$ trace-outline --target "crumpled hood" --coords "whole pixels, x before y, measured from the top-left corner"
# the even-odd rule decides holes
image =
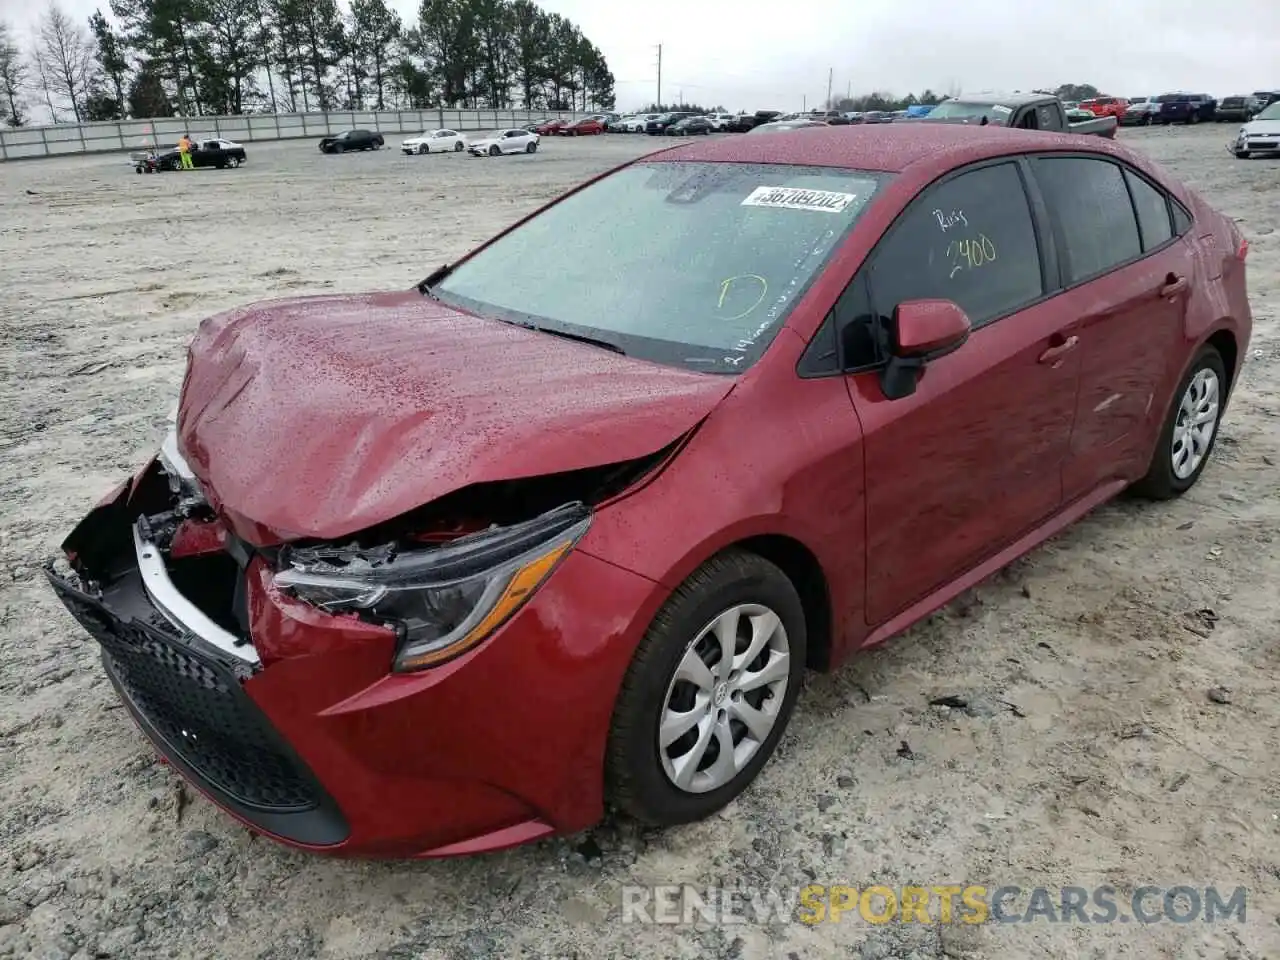
[[[255,305],[205,320],[192,342],[178,416],[179,447],[215,508],[239,526],[257,525],[283,537],[339,538],[393,518],[453,491],[480,482],[513,479],[622,462],[657,451],[694,426],[732,389],[733,379],[685,371],[617,355],[600,348],[453,311],[413,290],[402,293],[308,298]]]

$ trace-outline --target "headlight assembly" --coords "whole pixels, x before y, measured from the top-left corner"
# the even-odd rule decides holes
[[[402,672],[420,670],[456,657],[484,640],[525,604],[588,529],[591,514],[585,505],[574,502],[522,523],[464,536],[436,548],[390,545],[368,549],[354,546],[287,549],[280,556],[279,570],[274,574],[274,586],[318,607],[334,612],[364,612],[368,618],[395,627],[400,639],[393,669]]]

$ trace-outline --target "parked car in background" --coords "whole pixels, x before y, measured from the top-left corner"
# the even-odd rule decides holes
[[[1280,91],[1255,91],[1250,98],[1250,106],[1252,113],[1257,114],[1273,103],[1280,102]]]
[[[1076,109],[1080,107],[1080,101],[1072,100],[1062,101],[1064,110]]]
[[[1255,112],[1252,106],[1250,97],[1242,95],[1232,95],[1224,98],[1216,104],[1215,120],[1219,122],[1247,122]]]
[[[647,121],[645,129],[646,133],[652,135],[664,135],[668,128],[683,119],[695,115],[689,111],[677,111],[661,114],[656,119]]]
[[[535,126],[532,132],[540,136],[550,136],[555,135],[569,122],[560,118],[548,118]]]
[[[1155,96],[1146,96],[1130,99],[1125,111],[1119,120],[1122,125],[1151,125],[1160,108]]]
[[[935,105],[933,104],[914,104],[907,107],[907,116],[912,119],[928,116],[932,111]]]
[[[541,135],[523,129],[513,128],[482,134],[469,142],[468,149],[471,154],[477,156],[497,156],[505,154],[523,153],[532,154],[537,151]]]
[[[866,111],[862,114],[862,122],[865,124],[881,124],[892,123],[894,120],[892,113],[887,111],[872,110]]]
[[[1176,123],[1194,124],[1204,121],[1212,121],[1215,117],[1217,104],[1215,99],[1205,94],[1197,94],[1180,92],[1162,94],[1156,98],[1160,108],[1154,117],[1154,121],[1166,125]]]
[[[1280,99],[1265,108],[1240,128],[1237,136],[1229,148],[1237,158],[1246,159],[1262,154],[1271,154],[1280,153]]]
[[[638,114],[635,119],[627,124],[627,132],[632,133],[644,133],[649,122],[659,119],[663,115],[659,113],[648,113],[646,114]]]
[[[767,134],[780,133],[809,128],[816,128],[829,126],[825,121],[810,119],[794,119],[790,120],[780,120],[763,123],[746,132],[750,134]]]
[[[556,135],[569,136],[601,135],[606,131],[604,125],[598,118],[590,117],[566,123],[556,131]]]
[[[223,138],[209,138],[192,142],[191,153],[192,164],[194,168],[234,169],[248,160],[243,144]],[[181,153],[176,147],[154,153],[131,155],[136,173],[175,171],[181,168]]]
[[[607,132],[612,133],[625,133],[630,132],[630,127],[637,119],[635,115],[626,115],[621,117],[615,122],[609,124],[607,128]]]
[[[354,129],[335,136],[323,138],[318,145],[321,153],[337,154],[354,151],[379,150],[384,144],[383,134],[361,129]]]
[[[595,119],[599,120],[606,132],[615,124],[619,123],[623,117],[619,114],[615,113],[607,113],[595,115]]]
[[[466,149],[466,138],[456,131],[448,129],[441,129],[430,131],[425,131],[417,136],[404,140],[401,146],[402,152],[408,155],[424,155],[435,152],[460,152]]]
[[[1100,117],[1086,110],[1067,111],[1057,96],[1036,94],[1013,94],[1005,96],[990,94],[974,94],[948,99],[937,105],[920,123],[961,123],[975,125],[991,125],[1023,129],[1091,135],[1114,138],[1118,124],[1115,117]]]
[[[728,113],[714,113],[707,115],[707,119],[711,122],[713,131],[727,131],[735,118],[735,115]]]
[[[686,117],[667,127],[665,134],[675,136],[708,135],[714,130],[710,119],[704,116]]]
[[[850,111],[845,114],[851,125],[852,124],[860,124],[864,122],[864,116],[863,112],[857,111]]]
[[[1107,116],[1114,117],[1118,120],[1122,117],[1129,102],[1123,98],[1108,96],[1100,96],[1096,98],[1080,101],[1079,109],[1087,110],[1095,116]]]
[[[767,110],[761,110],[751,114],[739,114],[730,122],[729,129],[733,132],[747,132],[757,126],[774,121],[782,116],[781,111]]]
[[[830,111],[814,111],[804,116],[810,119],[820,120],[830,125],[849,125],[849,120],[842,111],[828,110]]]
[[[632,161],[568,193],[406,291],[310,296],[237,307],[204,320],[191,340],[173,425],[161,448],[80,519],[43,569],[51,590],[103,655],[71,666],[86,689],[96,673],[174,773],[256,834],[315,853],[386,858],[471,855],[589,829],[613,808],[644,825],[671,826],[714,816],[753,784],[785,735],[810,669],[827,673],[909,628],[1124,491],[1164,502],[1189,493],[1212,463],[1219,426],[1247,362],[1253,325],[1245,280],[1248,245],[1235,223],[1140,155],[1112,143],[918,122],[871,133],[827,129],[710,140]],[[97,761],[71,754],[44,787],[72,792],[92,780]],[[834,730],[821,714],[844,679],[825,687],[804,719],[856,751],[862,726]],[[1125,508],[1090,521],[1113,534],[1158,521]],[[602,212],[621,209],[647,228],[642,241]],[[136,823],[136,842],[162,820]]]

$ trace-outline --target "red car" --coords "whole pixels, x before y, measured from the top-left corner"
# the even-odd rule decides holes
[[[1096,98],[1085,100],[1080,103],[1080,109],[1086,110],[1100,117],[1110,116],[1119,119],[1123,117],[1128,107],[1128,99],[1106,96],[1100,96]]]
[[[1181,495],[1202,475],[1251,337],[1243,239],[1233,223],[1142,157],[1108,141],[964,125],[900,124],[872,129],[850,126],[692,144],[634,161],[581,186],[409,291],[287,300],[240,308],[204,321],[192,343],[174,431],[159,453],[76,525],[48,570],[53,589],[102,649],[107,676],[159,752],[210,799],[256,830],[303,849],[365,856],[442,856],[498,849],[596,823],[607,803],[654,825],[695,821],[723,807],[756,777],[788,724],[807,667],[826,671],[909,626],[1127,487],[1157,499]],[[646,224],[641,241],[597,213],[621,207]]]
[[[539,124],[533,128],[533,132],[541,136],[550,136],[559,133],[565,125],[566,121],[559,119],[552,119]]]
[[[605,126],[598,118],[585,118],[566,124],[556,132],[561,135],[570,136],[595,135],[605,133]]]

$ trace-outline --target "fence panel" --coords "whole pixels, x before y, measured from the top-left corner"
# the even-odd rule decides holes
[[[423,110],[345,111],[147,119],[85,123],[69,123],[14,129],[0,129],[0,161],[139,150],[154,146],[167,147],[175,144],[185,132],[197,139],[218,136],[242,142],[263,142],[331,136],[353,128],[371,129],[387,134],[413,135],[426,130],[448,128],[470,133],[523,125],[547,116],[573,120],[589,114],[574,111],[472,110],[432,108]]]

